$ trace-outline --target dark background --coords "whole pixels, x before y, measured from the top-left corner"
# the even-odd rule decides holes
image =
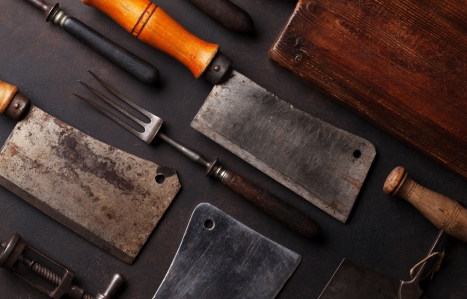
[[[155,2],[191,32],[205,40],[219,44],[223,52],[233,60],[235,69],[299,109],[368,140],[376,146],[377,156],[347,224],[342,224],[190,127],[190,123],[212,87],[204,80],[197,80],[177,61],[137,40],[102,13],[75,0],[60,1],[62,9],[156,66],[161,74],[159,86],[145,86],[134,79],[76,40],[54,24],[46,23],[42,14],[26,2],[18,0],[1,0],[0,5],[0,80],[16,85],[40,108],[97,139],[133,154],[177,170],[182,188],[133,265],[127,265],[106,253],[3,188],[0,188],[0,241],[5,242],[17,231],[33,245],[76,272],[76,283],[93,295],[104,290],[113,273],[120,272],[127,278],[126,288],[120,298],[152,298],[164,277],[177,250],[193,210],[201,201],[210,203],[267,237],[302,255],[302,262],[277,298],[317,298],[344,257],[384,273],[395,279],[409,279],[409,269],[424,257],[438,230],[407,202],[383,194],[382,189],[385,178],[394,167],[403,165],[415,180],[429,188],[467,204],[467,186],[464,180],[303,83],[282,68],[268,60],[267,52],[294,9],[294,3],[283,0],[239,0],[233,1],[249,12],[255,22],[256,36],[248,36],[234,33],[223,28],[185,0],[159,0]],[[72,92],[89,95],[76,80],[92,81],[86,71],[87,67],[109,81],[138,104],[164,119],[164,131],[175,139],[201,152],[209,159],[219,157],[225,166],[246,177],[309,214],[322,226],[323,240],[309,240],[294,233],[267,216],[216,180],[204,178],[204,169],[190,161],[164,143],[157,142],[149,146],[73,96]],[[447,255],[441,271],[435,277],[425,293],[432,299],[467,298],[467,245],[448,236],[445,242]],[[0,298],[47,298],[4,269],[0,269]],[[10,119],[0,117],[0,144],[4,143],[15,125]]]

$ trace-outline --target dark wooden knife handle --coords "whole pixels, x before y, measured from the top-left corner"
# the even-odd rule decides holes
[[[159,75],[157,68],[119,45],[115,43],[80,21],[72,17],[67,17],[62,26],[64,30],[91,48],[116,65],[141,82],[145,84],[151,85],[156,83]]]
[[[229,0],[188,0],[202,11],[221,25],[230,30],[239,33],[250,33],[254,32],[254,23],[252,19],[248,13],[244,10]]]
[[[187,67],[193,74],[197,78],[201,77],[205,72],[218,51],[219,45],[209,43],[202,40],[190,33],[179,24],[158,6],[148,0],[81,0],[84,4],[89,5],[101,11],[113,19],[125,29],[140,40],[160,50],[176,59]]]
[[[237,193],[243,196],[260,209],[266,213],[280,221],[288,227],[309,238],[315,237],[320,234],[320,227],[312,218],[301,211],[248,180],[237,174],[231,171],[227,171],[221,181],[231,189]]]
[[[404,168],[399,166],[392,171],[387,178],[384,185],[383,190],[386,194],[397,196],[405,199],[415,207],[431,222],[438,228],[443,230],[448,234],[467,243],[467,211],[460,203],[434,191],[428,189],[416,183],[413,179],[409,177],[407,172]]]

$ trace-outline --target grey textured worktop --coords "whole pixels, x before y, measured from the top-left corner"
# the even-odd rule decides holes
[[[303,83],[286,71],[268,60],[267,52],[292,12],[295,4],[284,0],[239,0],[235,1],[250,13],[256,24],[256,37],[233,33],[221,27],[185,0],[160,0],[156,2],[184,26],[203,39],[220,44],[222,51],[235,61],[233,67],[278,96],[314,116],[369,140],[376,146],[377,156],[347,224],[342,224],[191,128],[190,123],[211,89],[210,84],[203,80],[196,80],[180,63],[134,38],[108,17],[76,0],[64,0],[59,3],[64,11],[84,22],[158,67],[161,74],[159,86],[144,86],[54,25],[44,21],[43,15],[26,2],[19,0],[1,0],[0,5],[0,79],[18,86],[38,107],[100,140],[141,157],[177,169],[182,185],[182,189],[133,265],[127,265],[99,249],[3,188],[0,188],[0,241],[6,241],[16,231],[33,245],[76,272],[77,282],[92,294],[101,292],[114,272],[120,272],[128,279],[125,290],[120,298],[151,299],[167,271],[179,245],[193,209],[201,202],[209,202],[256,231],[302,255],[302,263],[277,297],[282,299],[317,298],[344,257],[398,279],[409,279],[409,269],[424,257],[438,230],[406,202],[386,195],[381,191],[385,178],[395,166],[402,165],[423,185],[467,204],[467,184],[464,180]],[[204,169],[190,161],[164,143],[157,142],[149,146],[74,97],[72,92],[85,93],[76,80],[91,81],[86,68],[91,69],[117,87],[137,103],[165,120],[164,132],[204,154],[209,159],[219,157],[225,166],[250,179],[314,217],[322,227],[323,237],[319,240],[308,240],[290,231],[258,210],[217,181],[204,178]],[[467,245],[449,237],[446,241],[446,257],[442,268],[428,288],[427,295],[432,299],[467,298]],[[47,298],[4,269],[0,269],[0,299]],[[16,123],[0,116],[0,144],[4,143]]]

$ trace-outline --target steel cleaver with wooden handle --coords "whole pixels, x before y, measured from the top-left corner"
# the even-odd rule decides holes
[[[142,159],[101,142],[81,132],[60,120],[31,105],[29,100],[14,86],[0,81],[0,114],[5,114],[18,122],[0,152],[0,184],[64,225],[101,248],[125,262],[132,263],[180,189],[180,184],[175,170]]]
[[[187,31],[155,4],[145,0],[82,0],[85,4],[95,7],[111,17],[134,36],[143,41],[175,58],[186,66],[196,78],[202,77],[215,85],[209,96],[191,124],[194,128],[223,146],[340,221],[346,222],[375,156],[375,148],[370,142],[315,118],[279,99],[231,67],[232,61],[218,50],[220,46],[203,41]]]

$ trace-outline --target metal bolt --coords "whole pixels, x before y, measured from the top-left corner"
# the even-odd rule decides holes
[[[13,106],[13,107],[15,110],[19,108],[19,104],[17,103],[16,102]]]
[[[218,65],[217,64],[214,68],[215,73],[216,72],[220,71],[221,67]]]
[[[120,274],[116,273],[113,277],[106,290],[103,294],[98,294],[95,299],[109,299],[113,298],[113,297],[123,283],[124,281],[124,277]]]

